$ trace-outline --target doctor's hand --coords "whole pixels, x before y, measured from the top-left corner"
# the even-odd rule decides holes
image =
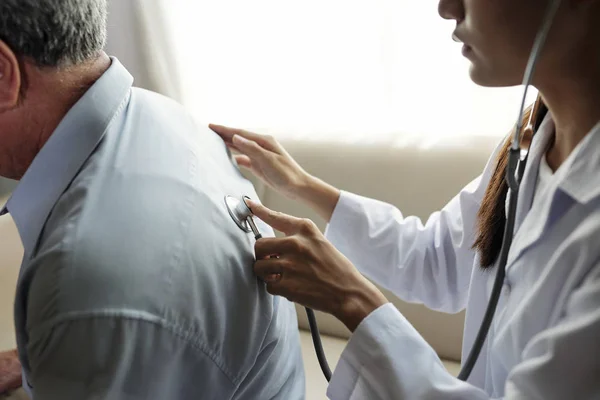
[[[235,159],[239,165],[248,169],[274,190],[291,199],[302,201],[318,213],[324,220],[329,221],[340,196],[340,191],[336,188],[309,174],[303,169],[273,137],[212,124],[208,126],[221,137],[229,148],[237,152]]]
[[[240,154],[235,155],[236,162],[249,170],[276,191],[290,198],[296,198],[298,193],[310,178],[309,174],[301,167],[273,137],[242,130],[212,124],[208,127],[219,135],[225,142],[227,146]]]
[[[358,272],[351,262],[336,249],[323,235],[312,221],[298,218],[273,211],[255,202],[248,201],[248,205],[256,216],[280,232],[286,234],[286,238],[267,238],[258,240],[255,245],[256,259],[254,270],[257,276],[267,284],[267,289],[271,294],[279,295],[299,304],[334,315],[353,332],[363,319],[378,308],[388,302],[384,295],[370,282]]]

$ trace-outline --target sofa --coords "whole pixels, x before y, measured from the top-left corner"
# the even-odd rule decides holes
[[[404,213],[426,218],[434,211],[438,210],[464,186],[480,173],[499,138],[484,137],[476,138],[428,138],[406,135],[399,135],[388,140],[340,140],[304,139],[282,140],[283,145],[307,171],[345,190],[386,201],[398,206]],[[435,349],[450,372],[457,375],[460,365],[462,331],[464,319],[463,313],[449,315],[431,311],[418,304],[409,304],[384,291],[386,295]],[[22,254],[22,249],[14,224],[9,216],[0,217],[0,351],[15,347],[12,313],[14,289]],[[298,307],[298,315],[307,379],[307,399],[325,400],[326,381],[321,374],[310,337],[305,311]],[[349,336],[347,329],[332,317],[317,312],[317,318],[323,338],[325,350],[332,368],[337,363]],[[248,175],[255,185],[263,203],[275,210],[313,219],[321,229],[325,229],[325,223],[315,214],[300,204],[283,198],[264,185]],[[16,393],[10,399],[26,399],[22,393]],[[1,192],[0,204],[4,204]]]

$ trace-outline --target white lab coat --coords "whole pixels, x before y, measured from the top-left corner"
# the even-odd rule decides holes
[[[328,395],[332,400],[421,399],[600,399],[600,124],[587,136],[555,174],[544,193],[534,194],[540,160],[554,131],[553,121],[547,117],[534,140],[518,204],[514,241],[509,255],[506,280],[489,336],[468,382],[459,381],[447,372],[434,351],[399,312],[390,303],[375,311],[361,323],[353,335],[338,364],[328,390]],[[326,232],[327,238],[368,277],[407,301],[423,303],[430,308],[452,313],[467,309],[463,347],[463,360],[470,350],[487,305],[496,270],[480,270],[478,257],[472,249],[475,237],[476,215],[495,165],[495,153],[480,177],[466,187],[440,212],[434,213],[425,224],[415,217],[404,217],[394,206],[343,192]]]

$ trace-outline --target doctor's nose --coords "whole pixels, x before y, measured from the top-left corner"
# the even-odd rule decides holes
[[[464,5],[462,0],[440,0],[438,6],[438,12],[440,16],[444,19],[451,20],[456,20],[459,24],[465,17],[465,12]]]

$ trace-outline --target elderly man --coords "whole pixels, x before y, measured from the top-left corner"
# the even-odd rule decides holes
[[[18,283],[15,310],[18,351],[23,370],[23,381],[35,400],[94,399],[303,399],[304,379],[295,312],[290,302],[268,295],[263,284],[252,275],[253,239],[233,223],[224,207],[225,194],[257,196],[251,184],[242,177],[221,140],[205,127],[198,127],[181,106],[161,96],[132,87],[133,79],[117,60],[104,55],[106,0],[1,0],[0,5],[0,175],[20,181],[4,211],[11,214],[19,230],[25,252]],[[273,234],[263,225],[263,234]]]

